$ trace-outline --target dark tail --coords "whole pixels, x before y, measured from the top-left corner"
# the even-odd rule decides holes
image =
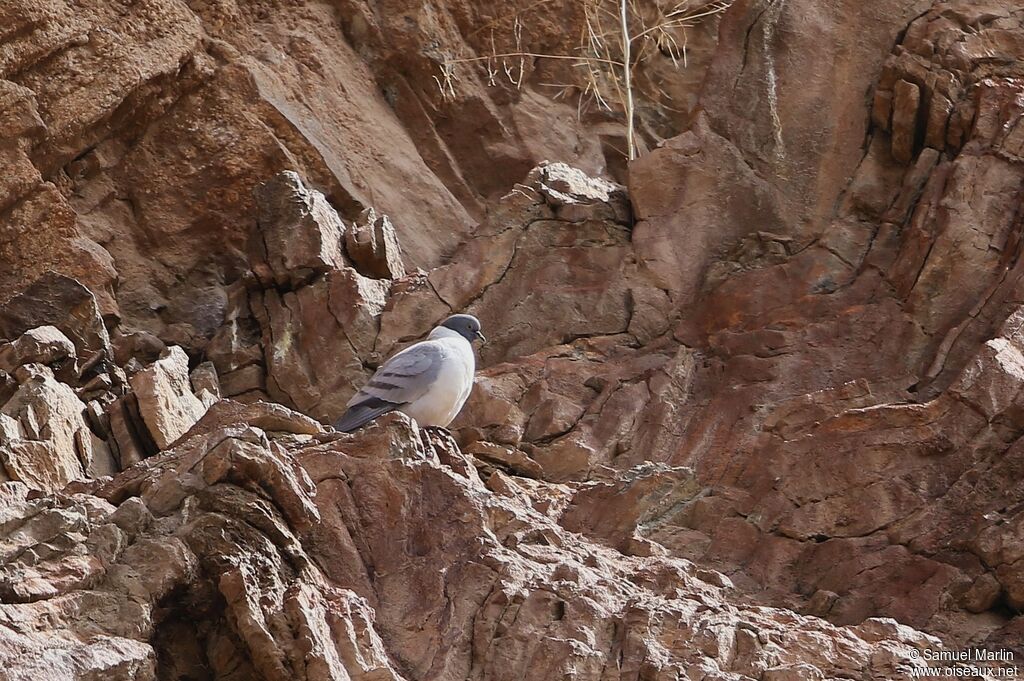
[[[347,433],[352,432],[381,415],[394,411],[402,405],[371,397],[364,401],[350,407],[334,425],[335,430]]]

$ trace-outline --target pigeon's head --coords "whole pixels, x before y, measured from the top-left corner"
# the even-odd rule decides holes
[[[481,326],[479,321],[476,317],[466,314],[457,314],[449,317],[442,322],[441,327],[457,332],[471,343],[475,340],[487,341],[481,331]]]

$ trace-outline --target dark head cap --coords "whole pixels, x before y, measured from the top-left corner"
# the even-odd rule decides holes
[[[472,343],[475,340],[487,341],[481,331],[481,326],[479,321],[476,317],[466,314],[457,314],[449,317],[442,322],[441,326],[451,330],[455,331]]]

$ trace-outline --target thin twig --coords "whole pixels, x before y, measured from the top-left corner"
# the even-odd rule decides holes
[[[482,56],[460,58],[447,60],[447,64],[454,64],[478,62],[485,61],[489,59],[512,58],[526,57],[540,59],[548,59],[567,60],[579,62],[597,62],[622,67],[623,63],[616,60],[600,58],[590,57],[583,55],[568,55],[548,54],[525,51],[519,52],[512,52]]]
[[[620,0],[621,34],[621,44],[623,55],[623,74],[625,97],[625,110],[627,129],[627,158],[631,161],[635,159],[635,149],[634,138],[635,130],[633,93],[631,80],[632,76],[632,66],[630,58],[632,38],[629,31],[627,7],[627,0]]]

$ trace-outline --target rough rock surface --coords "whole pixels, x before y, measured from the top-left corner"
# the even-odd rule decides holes
[[[301,417],[283,416],[272,431],[239,422],[229,426],[216,424],[109,481],[73,492],[32,499],[22,483],[5,484],[8,556],[0,573],[4,627],[0,631],[0,661],[16,680],[41,677],[338,679],[707,678],[909,678],[911,653],[939,642],[889,620],[870,620],[847,630],[784,610],[733,604],[727,579],[674,557],[634,559],[561,527],[554,516],[534,507],[540,495],[495,472],[486,481],[451,441],[423,434],[403,415],[388,416],[355,437],[310,435]]]
[[[571,79],[571,64],[532,63],[521,90],[486,87],[483,71],[467,67],[457,96],[444,98],[431,79],[444,56],[516,47],[486,33],[536,3],[401,2],[31,2],[0,7],[0,508],[0,669],[13,679],[742,679],[909,678],[917,651],[978,646],[1024,653],[1024,262],[1024,12],[1016,2],[736,0],[711,32],[693,31],[693,63],[685,71],[645,62],[640,78],[662,92],[640,104],[639,125],[651,150],[627,166],[614,160],[622,122],[585,114],[544,88]],[[447,437],[392,414],[350,437],[324,429],[375,366],[455,310],[479,315],[487,334],[474,393]],[[582,17],[568,0],[528,26],[529,48],[560,51]]]
[[[166,449],[189,430],[203,415],[206,409],[200,399],[193,394],[188,369],[188,357],[181,348],[176,346],[169,349],[166,354],[151,365],[133,375],[130,380],[131,386],[138,404],[140,414],[159,449]]]

